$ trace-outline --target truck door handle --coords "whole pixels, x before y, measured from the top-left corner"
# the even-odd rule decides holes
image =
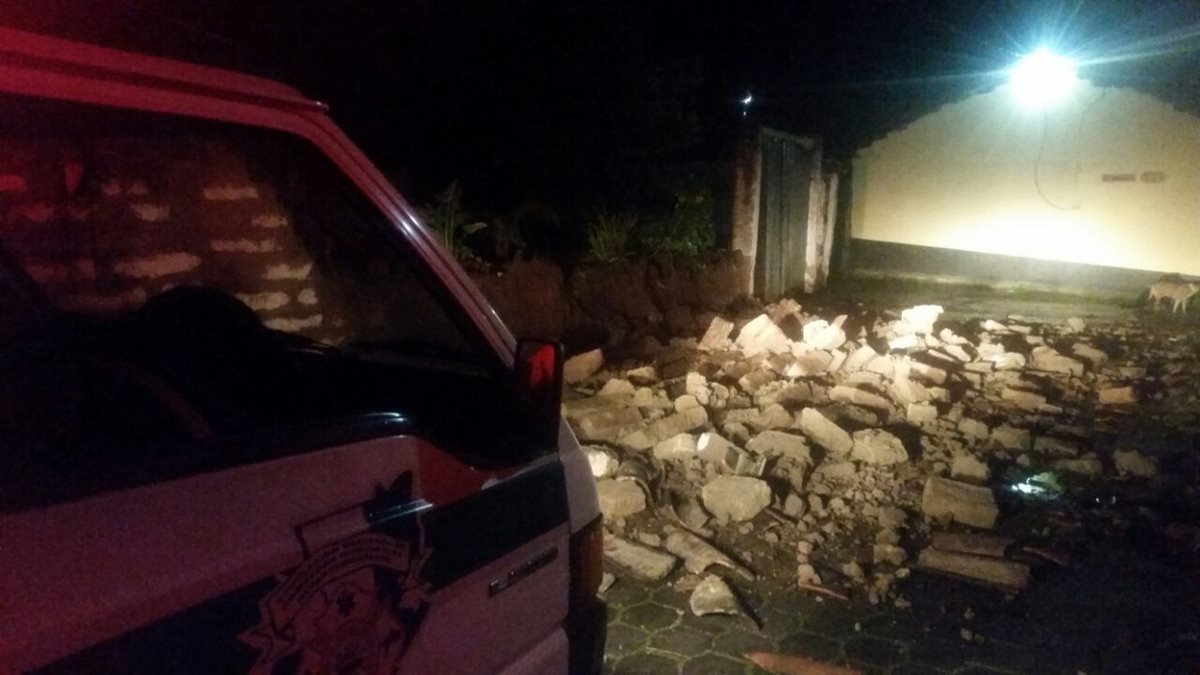
[[[325,516],[308,521],[296,527],[296,534],[306,559],[314,552],[331,543],[365,532],[371,528],[397,519],[412,516],[431,508],[432,504],[423,499],[397,499],[395,495],[383,495],[360,505],[346,508]]]

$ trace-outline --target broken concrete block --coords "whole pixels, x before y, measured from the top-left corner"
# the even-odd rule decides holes
[[[573,425],[579,440],[586,442],[603,441],[611,441],[639,429],[644,423],[644,418],[637,407],[611,407],[585,414],[576,418]],[[571,416],[568,412],[568,421],[571,421]]]
[[[640,367],[629,370],[625,374],[625,378],[633,384],[639,386],[644,386],[654,384],[658,382],[658,374],[653,364]]]
[[[1034,442],[1032,447],[1035,452],[1063,457],[1073,457],[1078,455],[1079,451],[1079,442],[1073,439],[1069,439],[1047,436],[1038,436]]]
[[[830,399],[835,401],[859,405],[888,413],[892,410],[892,404],[886,399],[881,396],[853,387],[839,385],[832,388],[829,392]]]
[[[1138,401],[1136,394],[1132,386],[1109,387],[1102,389],[1098,392],[1098,400],[1101,405],[1129,405],[1136,404]]]
[[[653,454],[655,458],[666,461],[690,459],[697,456],[697,441],[690,433],[680,433],[656,444],[653,448]]]
[[[868,361],[864,366],[864,370],[878,374],[885,378],[891,379],[895,375],[896,369],[896,363],[894,357],[887,355],[879,355]]]
[[[683,412],[690,409],[700,407],[700,404],[696,397],[689,394],[685,394],[675,399],[673,406],[676,412]]]
[[[694,615],[701,616],[715,614],[739,616],[742,612],[736,597],[726,582],[717,575],[707,575],[694,589],[689,599],[689,606]]]
[[[913,332],[923,334],[932,334],[934,330],[933,326],[944,309],[939,305],[918,305],[901,311],[901,320],[909,325]]]
[[[781,404],[791,402],[812,402],[816,396],[813,386],[807,382],[800,382],[788,384],[780,382],[775,386],[769,386],[762,389],[755,395],[755,404],[761,407],[765,407],[777,403]]]
[[[744,422],[752,429],[757,431],[786,428],[792,425],[794,419],[793,415],[780,405],[776,403],[768,406],[749,418]]]
[[[674,556],[624,539],[607,533],[604,540],[604,554],[606,558],[629,571],[635,577],[649,581],[661,580],[671,573],[678,561]]]
[[[806,510],[806,502],[797,494],[791,491],[784,500],[783,509],[784,514],[794,519],[798,519],[802,517]]]
[[[1124,451],[1118,450],[1113,453],[1115,469],[1122,476],[1132,476],[1144,478],[1155,478],[1158,474],[1158,467],[1155,458],[1146,456],[1134,450]]]
[[[936,421],[938,417],[938,410],[935,405],[927,403],[910,403],[907,407],[906,412],[906,416],[909,422],[913,424],[922,425],[930,424]]]
[[[1051,347],[1045,346],[1038,346],[1033,349],[1031,354],[1032,360],[1031,365],[1033,369],[1070,375],[1079,376],[1084,373],[1084,366],[1080,361],[1063,355]]]
[[[602,388],[597,392],[596,396],[627,396],[631,397],[635,392],[635,387],[631,382],[625,379],[613,378],[608,380]]]
[[[1002,536],[971,533],[936,532],[932,536],[931,543],[934,548],[944,551],[997,558],[1003,558],[1007,549],[1013,542],[1012,538]]]
[[[766,456],[777,456],[790,457],[803,463],[812,464],[811,454],[804,437],[776,430],[766,430],[759,433],[746,444],[747,450]]]
[[[943,344],[941,348],[943,352],[959,362],[964,364],[972,362],[973,358],[963,347],[952,344]]]
[[[842,367],[842,370],[848,373],[852,373],[862,370],[866,364],[879,355],[874,349],[867,345],[863,345],[850,353]]]
[[[803,342],[813,349],[833,351],[846,342],[846,336],[841,327],[847,317],[841,314],[832,324],[823,320],[815,320],[804,325],[802,330]]]
[[[733,476],[721,476],[707,483],[701,490],[702,501],[706,510],[722,522],[730,521],[739,522],[751,520],[771,503],[771,491],[766,482],[756,478]]]
[[[1086,361],[1095,369],[1104,365],[1108,359],[1108,355],[1103,351],[1091,345],[1083,343],[1076,343],[1072,348],[1073,356],[1077,357]]]
[[[697,407],[670,415],[655,422],[645,429],[647,436],[655,443],[681,433],[691,431],[707,423],[708,419],[706,410],[702,407]]]
[[[634,396],[629,400],[630,405],[642,408],[647,408],[666,409],[673,408],[673,403],[661,392],[657,393],[647,387],[641,387],[635,391]]]
[[[971,441],[981,441],[987,439],[990,432],[988,426],[983,422],[970,418],[965,417],[959,421],[957,427],[958,431],[966,438]]]
[[[714,463],[722,463],[724,460],[729,449],[737,449],[735,445],[719,434],[715,432],[703,432],[699,437],[696,443],[697,452],[698,456],[706,461]]]
[[[1038,393],[1024,390],[1005,387],[1001,393],[1001,399],[1011,403],[1021,410],[1032,411],[1039,411],[1047,402],[1046,397]]]
[[[1022,590],[1027,587],[1029,578],[1029,569],[1026,565],[1006,560],[944,551],[933,548],[927,548],[920,553],[918,564],[921,568],[947,573],[979,581],[1010,590]]]
[[[789,353],[791,349],[791,342],[779,328],[766,314],[762,314],[745,325],[739,333],[735,343],[747,357],[751,357],[768,353]]]
[[[582,450],[587,458],[592,472],[595,478],[605,478],[615,473],[619,465],[618,460],[602,448],[590,446],[583,446]]]
[[[836,373],[841,369],[848,356],[846,352],[841,350],[836,350],[832,352],[832,358],[829,364],[826,368],[826,372],[831,373]]]
[[[929,391],[921,384],[906,377],[897,377],[888,389],[888,393],[895,402],[902,406],[906,406],[916,403],[930,400],[931,396]]]
[[[992,429],[990,435],[990,441],[993,446],[1006,450],[1021,451],[1027,451],[1031,446],[1031,435],[1029,430],[1010,426],[1005,423]]]
[[[597,481],[596,485],[599,507],[605,518],[610,520],[635,514],[645,510],[647,504],[645,495],[639,484],[632,480],[621,480],[604,479]]]
[[[754,574],[703,539],[687,531],[672,529],[667,535],[664,545],[666,549],[673,554],[683,559],[685,569],[694,574],[701,574],[713,565],[722,566],[751,580],[755,578]]]
[[[979,482],[986,482],[989,476],[989,471],[986,464],[970,454],[963,453],[955,456],[951,463],[950,472],[952,478],[964,478]]]
[[[641,451],[648,450],[653,447],[658,440],[650,435],[645,429],[639,429],[624,435],[617,439],[616,443],[621,447],[628,450]]]
[[[921,344],[916,334],[906,334],[888,340],[889,349],[895,351],[900,351],[915,348]]]
[[[998,516],[998,509],[991,489],[971,485],[934,476],[929,478],[926,482],[922,497],[922,511],[930,518],[948,518],[960,523],[984,529],[993,527]]]
[[[814,481],[845,480],[853,477],[856,473],[855,465],[851,462],[843,461],[839,462],[835,461],[831,462],[827,461],[818,466],[814,471],[812,477]]]
[[[698,349],[705,351],[711,351],[721,348],[725,346],[734,327],[733,323],[718,316],[712,319],[709,326],[698,344]]]
[[[767,456],[754,455],[737,448],[731,448],[727,452],[722,464],[737,476],[745,476],[759,478],[765,473],[767,462]]]
[[[908,454],[901,440],[889,432],[879,429],[865,429],[854,433],[851,459],[869,464],[880,465],[889,465],[908,461]]]
[[[597,372],[605,364],[602,349],[596,349],[572,357],[566,360],[563,366],[563,377],[565,382],[572,385],[581,382]]]
[[[711,394],[711,390],[706,377],[700,373],[694,372],[688,372],[685,377],[685,393],[694,396],[703,405],[707,405]]]
[[[849,433],[814,408],[804,408],[799,415],[799,427],[809,438],[826,449],[832,454],[839,457],[848,456],[853,446],[853,441]]]
[[[829,352],[821,350],[811,350],[796,356],[792,367],[787,370],[786,376],[791,378],[817,375],[828,371],[833,360],[833,355]]]
[[[948,374],[945,369],[923,363],[919,361],[912,361],[910,364],[911,373],[927,382],[938,385],[944,384],[947,380]]]
[[[1083,457],[1071,459],[1060,459],[1053,462],[1052,466],[1059,470],[1087,476],[1099,476],[1103,471],[1103,467],[1100,461],[1095,455],[1090,454]]]
[[[1026,358],[1022,354],[1014,352],[1004,352],[990,359],[994,365],[995,369],[1001,371],[1016,370],[1025,369],[1027,362]]]
[[[751,370],[738,380],[738,386],[744,391],[749,394],[753,394],[760,388],[768,383],[776,381],[778,377],[774,372],[765,369]]]

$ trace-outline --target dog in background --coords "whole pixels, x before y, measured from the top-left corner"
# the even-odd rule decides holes
[[[1193,282],[1186,281],[1178,275],[1170,274],[1164,276],[1149,288],[1149,301],[1153,309],[1158,310],[1161,299],[1168,299],[1172,301],[1172,311],[1186,313],[1188,300],[1200,291],[1200,284]]]

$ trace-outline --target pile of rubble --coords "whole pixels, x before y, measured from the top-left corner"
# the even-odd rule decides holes
[[[786,574],[802,589],[839,597],[862,595],[873,601],[907,605],[897,583],[915,567],[972,579],[1015,592],[1029,584],[1029,556],[1062,564],[1065,558],[1050,546],[993,534],[1003,510],[996,497],[1035,495],[1056,489],[1060,478],[1154,480],[1158,458],[1126,444],[1133,410],[1180,428],[1197,429],[1196,348],[1183,336],[1150,335],[1134,324],[1091,329],[1075,318],[1058,325],[1030,323],[1014,315],[1005,320],[944,321],[940,306],[922,305],[886,317],[839,315],[831,321],[805,314],[797,303],[787,299],[737,323],[716,316],[701,338],[674,339],[666,346],[648,337],[632,358],[609,364],[599,350],[574,357],[566,364],[564,413],[589,456],[607,526],[606,556],[623,571],[646,580],[663,580],[683,567],[675,586],[691,595],[697,613],[737,611],[727,581]]]

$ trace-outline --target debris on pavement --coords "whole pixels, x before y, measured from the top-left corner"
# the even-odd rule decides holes
[[[704,616],[714,614],[721,614],[735,616],[742,616],[743,612],[737,599],[730,587],[721,577],[713,574],[704,577],[691,593],[689,604],[691,611],[697,616]]]
[[[863,675],[861,670],[830,665],[802,657],[766,652],[752,652],[745,654],[745,658],[764,670],[777,675]]]
[[[920,305],[895,312],[810,314],[795,301],[785,300],[752,313],[711,317],[705,329],[664,342],[647,338],[625,352],[611,346],[570,358],[562,412],[585,447],[605,519],[605,554],[619,575],[669,582],[708,612],[746,585],[771,579],[816,595],[908,607],[911,599],[900,594],[914,568],[1015,593],[1070,564],[1072,554],[1062,539],[1093,532],[1130,531],[1130,522],[1150,512],[1123,496],[1174,491],[1196,501],[1200,480],[1187,435],[1200,447],[1200,339],[1145,327],[1136,321],[1112,323],[1074,319],[1045,324],[1019,317],[951,319],[940,305]],[[1181,522],[1168,533],[1162,517],[1145,528],[1165,541],[1200,541],[1196,522]],[[1178,475],[1179,467],[1192,467],[1197,476]],[[713,576],[714,567],[729,570],[728,578]]]

